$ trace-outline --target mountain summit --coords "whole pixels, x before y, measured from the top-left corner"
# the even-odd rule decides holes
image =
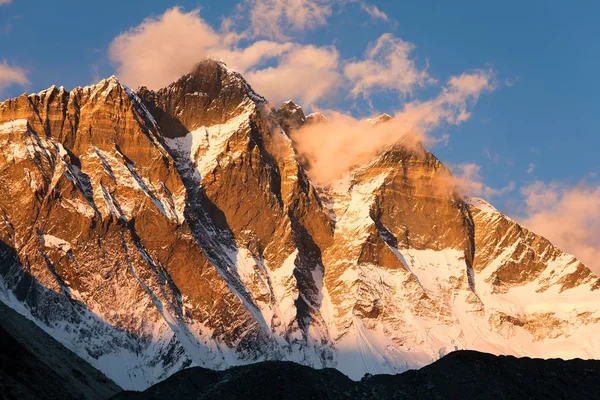
[[[293,361],[317,368],[334,367],[356,380],[366,374],[393,373],[423,366],[458,348],[522,356],[584,358],[600,354],[600,280],[577,260],[478,199],[467,199],[439,184],[450,176],[449,170],[423,147],[396,143],[331,187],[315,187],[298,159],[289,131],[322,118],[306,118],[301,108],[290,101],[276,111],[238,74],[219,61],[205,60],[187,75],[163,89],[131,91],[114,78],[70,91],[55,87],[0,103],[0,250],[0,298],[125,389],[144,389],[184,368],[194,366],[219,369],[266,360]]]

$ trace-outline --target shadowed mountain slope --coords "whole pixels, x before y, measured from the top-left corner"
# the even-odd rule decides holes
[[[5,399],[25,400],[30,399],[78,399],[105,400],[122,390],[100,372],[44,332],[32,322],[0,302],[0,398]]]

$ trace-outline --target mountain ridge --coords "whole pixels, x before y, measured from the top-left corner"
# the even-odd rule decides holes
[[[19,311],[126,389],[143,389],[188,366],[218,369],[270,359],[292,361],[318,368],[335,367],[356,380],[366,373],[394,373],[421,367],[456,349],[468,348],[502,354],[591,357],[600,347],[594,335],[600,324],[599,280],[584,265],[496,211],[471,205],[444,183],[452,174],[441,162],[421,146],[398,142],[327,188],[314,185],[293,140],[304,124],[328,122],[321,118],[301,117],[293,128],[285,123],[284,109],[274,110],[236,73],[218,61],[205,60],[190,73],[162,90],[133,92],[113,78],[69,92],[56,88],[0,103],[0,142],[6,150],[0,157],[0,180],[11,183],[0,188],[0,240],[16,252],[17,259],[2,258],[0,300]]]
[[[112,399],[149,399],[173,396],[194,399],[233,399],[249,397],[272,399],[278,398],[295,399],[311,398],[316,399],[362,399],[375,398],[398,399],[478,399],[485,398],[508,399],[520,398],[575,399],[587,399],[599,390],[600,384],[596,378],[600,366],[598,361],[584,360],[545,360],[497,356],[460,349],[419,370],[411,370],[395,376],[389,375],[366,376],[359,381],[352,381],[334,369],[314,370],[291,363],[272,361],[249,366],[235,367],[219,372],[194,368],[182,371],[140,393],[124,392],[116,395]]]

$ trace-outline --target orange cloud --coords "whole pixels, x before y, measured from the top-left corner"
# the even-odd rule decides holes
[[[122,81],[132,87],[144,85],[152,89],[164,87],[191,70],[198,61],[207,57],[213,57],[224,60],[229,66],[243,74],[258,92],[273,101],[280,101],[292,97],[307,103],[315,102],[333,94],[341,82],[341,76],[338,71],[339,57],[337,50],[331,46],[320,47],[289,42],[279,42],[264,40],[254,42],[244,48],[237,47],[236,43],[241,36],[235,37],[229,22],[225,22],[221,32],[217,32],[202,19],[198,10],[186,12],[177,7],[166,11],[162,16],[146,19],[138,26],[118,36],[112,43],[109,50],[110,58],[117,66],[117,73]],[[274,65],[266,68],[259,67],[267,60],[274,60]]]
[[[109,48],[109,55],[111,59],[117,66],[117,72],[120,78],[127,84],[134,87],[144,85],[155,89],[167,85],[186,73],[201,59],[209,55],[212,49],[221,47],[219,35],[200,17],[199,10],[184,13],[180,8],[176,7],[166,11],[163,15],[157,18],[148,18],[139,25],[120,35],[114,39]]]
[[[342,77],[338,71],[339,55],[335,47],[319,47],[308,45],[306,46],[295,46],[291,51],[284,54],[276,66],[247,72],[245,75],[249,82],[270,100],[277,104],[291,98],[307,105],[311,105],[318,101],[334,95],[342,83]]]
[[[29,82],[25,70],[19,67],[15,66],[10,66],[6,61],[0,62],[0,94],[5,89],[11,86],[16,84],[21,85],[27,85]]]
[[[583,182],[574,187],[555,182],[547,184],[539,180],[521,189],[521,194],[525,197],[526,205],[526,217],[522,219],[523,225],[548,239],[562,249],[574,255],[596,273],[600,275],[600,186],[594,186]]]

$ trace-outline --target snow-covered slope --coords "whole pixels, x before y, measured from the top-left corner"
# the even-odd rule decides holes
[[[92,86],[66,91],[59,87],[0,103],[0,179],[10,184],[0,185],[0,240],[7,250],[0,254],[0,299],[31,320],[126,389],[143,389],[181,369],[195,365],[216,369],[270,359],[289,360],[319,368],[336,367],[356,380],[366,373],[391,373],[425,365],[456,348],[545,357],[599,357],[600,281],[581,263],[509,219],[481,200],[462,198],[438,184],[449,172],[435,157],[417,145],[398,143],[330,188],[315,188],[296,158],[291,132],[304,123],[322,123],[326,118],[305,118],[301,108],[289,101],[275,113],[241,76],[219,62],[207,60],[176,82],[156,92],[143,88],[134,93],[113,77]]]

